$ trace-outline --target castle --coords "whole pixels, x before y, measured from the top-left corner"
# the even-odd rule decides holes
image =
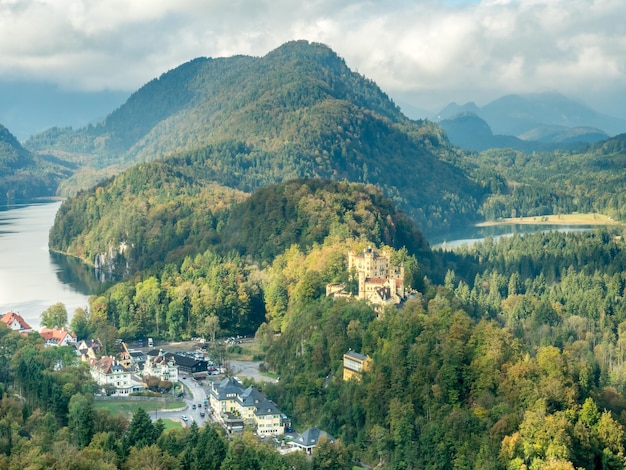
[[[387,305],[399,304],[406,296],[404,281],[404,266],[397,267],[391,264],[390,252],[386,251],[380,253],[370,247],[359,254],[352,251],[348,252],[348,271],[358,277],[358,293],[357,298],[367,301],[380,309]],[[346,297],[350,295],[345,292],[345,286],[334,284],[328,284],[326,292],[327,296],[340,297]]]

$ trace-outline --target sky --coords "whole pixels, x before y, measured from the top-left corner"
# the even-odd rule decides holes
[[[452,101],[462,104],[472,100],[481,106],[505,94],[557,91],[609,114],[626,118],[626,6],[623,0],[314,0],[302,2],[285,0],[0,0],[0,82],[48,82],[63,90],[131,92],[170,69],[196,57],[226,57],[239,54],[262,56],[289,40],[300,39],[324,43],[345,59],[348,66],[374,81],[402,107],[436,111]]]

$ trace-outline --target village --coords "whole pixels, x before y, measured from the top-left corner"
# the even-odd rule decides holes
[[[100,339],[77,339],[75,334],[65,328],[43,328],[39,331],[46,347],[68,346],[74,348],[78,360],[87,366],[96,385],[96,400],[116,400],[140,395],[148,390],[160,392],[165,397],[184,399],[184,405],[176,410],[156,409],[151,413],[152,419],[170,419],[186,426],[195,421],[199,425],[210,423],[221,425],[230,436],[250,428],[260,440],[271,439],[281,453],[299,450],[311,454],[322,436],[334,443],[335,437],[316,427],[309,428],[300,433],[295,432],[290,418],[261,391],[263,380],[278,380],[259,374],[260,361],[226,361],[217,364],[208,356],[206,340],[198,338],[183,342],[155,344],[154,338],[147,338],[147,346],[139,340],[131,347],[125,341],[117,340],[118,351],[113,355],[103,355]],[[380,315],[386,305],[400,304],[406,297],[403,281],[403,267],[392,266],[388,252],[380,253],[369,247],[361,253],[349,252],[348,269],[358,275],[358,293],[353,297],[369,302]],[[363,374],[371,367],[372,358],[349,349],[343,356],[342,379],[360,381]],[[6,312],[0,319],[8,328],[23,334],[36,332],[17,312]],[[326,296],[334,298],[353,298],[343,285],[329,284],[326,289]],[[225,344],[243,344],[243,338],[230,337],[220,340]],[[255,385],[246,386],[236,373]]]

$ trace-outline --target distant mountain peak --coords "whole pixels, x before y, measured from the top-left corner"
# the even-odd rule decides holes
[[[583,103],[571,99],[561,93],[554,91],[522,94],[510,94],[500,97],[481,107],[477,107],[473,102],[460,106],[453,102],[446,106],[438,115],[438,120],[451,119],[463,112],[470,111],[485,120],[495,135],[517,137],[527,141],[531,140],[549,144],[566,144],[595,142],[611,135],[626,131],[626,121],[599,113]],[[510,143],[519,144],[519,142],[511,141]]]

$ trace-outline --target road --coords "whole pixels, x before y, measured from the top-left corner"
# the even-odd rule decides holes
[[[204,404],[204,400],[208,398],[206,391],[193,377],[182,374],[178,377],[185,388],[185,395],[184,400],[187,406],[182,410],[158,410],[150,413],[152,420],[163,419],[170,419],[181,422],[183,426],[188,426],[191,422],[196,421],[201,427],[206,421],[210,422],[210,414]],[[206,415],[203,417],[199,414],[202,412]],[[183,416],[187,418],[187,420],[183,419]]]

